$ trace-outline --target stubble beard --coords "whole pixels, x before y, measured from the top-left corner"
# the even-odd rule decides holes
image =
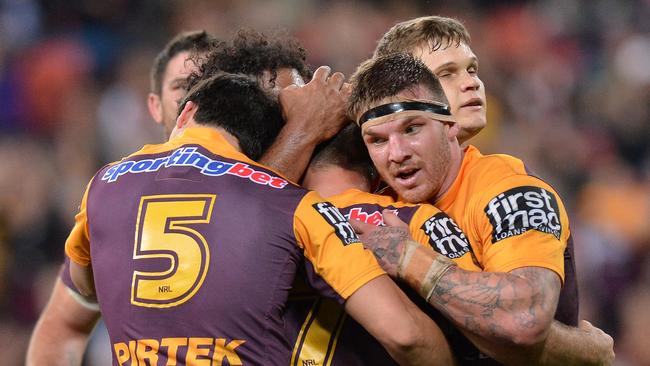
[[[451,157],[451,150],[445,134],[441,134],[437,143],[435,151],[430,152],[432,157],[427,164],[427,175],[431,178],[412,189],[408,190],[394,188],[401,198],[408,203],[423,203],[435,201],[441,193],[442,186],[449,169]]]

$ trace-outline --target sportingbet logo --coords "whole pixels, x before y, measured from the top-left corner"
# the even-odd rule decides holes
[[[336,236],[346,245],[357,243],[361,243],[356,233],[350,224],[335,206],[327,202],[320,202],[312,205],[317,212],[331,225],[334,227]]]
[[[344,216],[349,220],[358,220],[370,224],[377,226],[382,226],[384,225],[382,212],[378,211],[369,212],[362,210],[364,209],[360,207],[356,207],[349,210],[349,212]],[[395,208],[395,210],[389,210],[397,216],[398,212]]]
[[[554,194],[540,187],[528,186],[524,186],[511,189],[498,195],[491,200],[484,210],[488,217],[493,228],[492,243],[514,236],[522,234],[531,229],[550,234],[559,240],[561,233],[561,226],[558,203]]]
[[[459,258],[470,251],[470,245],[465,235],[452,219],[441,211],[429,219],[423,224],[421,228],[429,237],[429,244],[439,253],[446,256],[451,259]]]
[[[282,188],[288,184],[286,180],[273,176],[264,172],[255,170],[247,164],[239,162],[235,164],[212,159],[196,151],[197,147],[185,147],[173,151],[170,155],[154,159],[132,160],[122,162],[111,167],[105,172],[101,179],[110,183],[115,181],[121,176],[128,173],[141,173],[154,172],[164,168],[182,166],[188,166],[196,168],[203,174],[209,176],[221,176],[226,174],[233,175],[243,178],[247,178],[253,182],[258,184],[265,185],[275,188]]]

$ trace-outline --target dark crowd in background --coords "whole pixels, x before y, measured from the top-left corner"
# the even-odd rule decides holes
[[[204,29],[218,37],[227,38],[242,26],[271,33],[286,32],[301,40],[313,66],[329,65],[349,76],[360,62],[370,57],[379,37],[398,21],[424,15],[438,14],[462,19],[472,35],[472,47],[480,62],[479,74],[486,86],[488,101],[488,127],[471,141],[486,153],[509,153],[522,158],[533,171],[545,178],[560,192],[570,213],[580,287],[581,315],[614,337],[618,365],[650,365],[647,331],[650,327],[650,37],[650,0],[441,1],[207,0],[0,0],[0,333],[1,365],[21,365],[31,330],[46,300],[63,258],[63,246],[87,182],[100,166],[118,159],[145,144],[162,142],[163,133],[146,112],[146,96],[149,90],[149,70],[154,56],[169,38],[183,30]]]

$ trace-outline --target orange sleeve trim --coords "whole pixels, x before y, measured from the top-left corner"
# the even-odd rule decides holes
[[[65,252],[71,260],[80,265],[87,266],[90,262],[90,239],[87,212],[87,203],[89,191],[93,180],[88,183],[79,207],[79,211],[75,217],[75,224],[65,242]]]
[[[387,273],[378,267],[369,270],[352,280],[346,285],[342,287],[339,294],[342,298],[347,300],[352,294],[372,280]]]

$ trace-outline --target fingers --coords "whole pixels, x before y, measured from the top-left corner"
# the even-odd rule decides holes
[[[335,88],[335,90],[340,90],[344,83],[344,81],[345,77],[343,73],[339,72],[334,72],[336,73],[332,74],[328,80],[331,86]]]
[[[329,66],[320,66],[315,72],[310,83],[314,82],[323,84],[327,85],[331,87],[335,90],[339,90],[343,87],[345,79],[345,75],[340,72],[335,72],[331,75],[332,71]]]
[[[391,227],[403,227],[408,228],[408,225],[403,221],[396,215],[388,209],[384,209],[382,212],[383,217],[385,225]]]
[[[352,89],[351,84],[346,82],[344,82],[340,90],[341,93],[347,97],[349,97],[351,93]]]
[[[361,221],[359,220],[353,219],[348,221],[350,222],[350,223],[356,232],[358,234],[361,236],[371,231],[374,226]]]
[[[583,329],[588,328],[592,326],[591,323],[585,320],[580,320],[578,327],[581,329]]]
[[[312,81],[319,81],[325,83],[330,75],[332,69],[328,66],[321,66],[317,68],[317,69],[314,73],[312,79]]]

